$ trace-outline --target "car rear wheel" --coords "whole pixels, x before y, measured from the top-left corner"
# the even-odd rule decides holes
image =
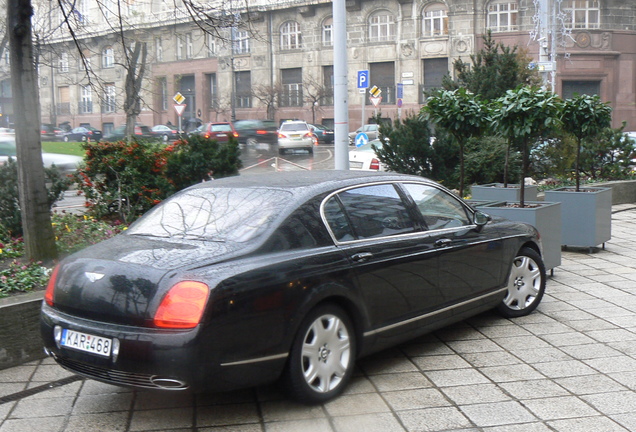
[[[64,142],[69,142],[69,138],[68,136],[64,136],[63,139]]]
[[[169,138],[167,134],[164,134],[162,137],[163,142],[166,143],[168,142]]]
[[[255,138],[251,137],[246,140],[246,145],[250,146],[254,146],[259,143],[258,142]]]
[[[279,155],[282,155],[286,154],[286,150],[282,148],[279,148]]]
[[[544,264],[540,255],[534,250],[530,248],[522,248],[513,261],[510,275],[508,283],[508,290],[506,296],[497,309],[504,317],[518,317],[527,315],[536,309],[544,294],[546,282],[546,273]]]
[[[354,368],[356,345],[354,330],[351,321],[345,311],[336,305],[326,304],[315,309],[304,319],[291,349],[290,357],[285,376],[285,383],[292,396],[301,402],[310,403],[322,403],[336,396],[341,393],[350,379]]]

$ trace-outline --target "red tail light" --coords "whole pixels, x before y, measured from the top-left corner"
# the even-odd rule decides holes
[[[162,328],[171,328],[186,329],[196,327],[199,323],[206,305],[209,294],[209,287],[205,284],[201,282],[191,281],[182,281],[173,286],[164,297],[155,314],[154,319],[154,326]]]
[[[279,132],[278,135],[279,138],[286,138],[286,135],[282,133]]]
[[[236,138],[238,138],[239,134],[237,132],[233,132],[233,136]]]
[[[57,277],[59,269],[59,263],[54,269],[51,275],[46,288],[44,298],[47,305],[52,306],[54,305],[54,290]]]
[[[370,165],[370,169],[373,170],[379,170],[380,168],[380,163],[378,159],[374,158],[371,161]]]
[[[258,135],[263,135],[267,134],[267,131],[265,130],[257,130],[256,133]]]

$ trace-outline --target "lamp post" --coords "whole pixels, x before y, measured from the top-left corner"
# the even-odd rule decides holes
[[[335,170],[349,170],[348,149],[348,110],[347,97],[348,93],[347,84],[346,19],[346,5],[345,0],[333,0],[334,56],[334,127],[335,137],[334,148]]]

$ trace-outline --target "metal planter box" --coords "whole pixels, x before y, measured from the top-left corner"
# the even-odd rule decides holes
[[[520,194],[521,190],[519,184],[510,184],[505,188],[503,183],[492,183],[488,184],[471,186],[472,199],[477,200],[517,202],[520,201]],[[538,187],[535,185],[525,185],[525,201],[537,201]]]
[[[543,258],[547,270],[552,270],[561,264],[561,242],[560,244],[562,226],[561,221],[561,204],[557,202],[526,202],[526,205],[530,205],[534,207],[515,208],[517,207],[507,207],[507,202],[490,203],[476,208],[489,215],[502,217],[510,220],[524,222],[534,226],[540,232],[543,249]]]
[[[580,247],[595,247],[611,239],[612,195],[612,188],[588,187],[581,188],[581,192],[577,192],[571,187],[566,187],[545,191],[545,201],[560,202],[563,228],[561,244],[565,246]]]

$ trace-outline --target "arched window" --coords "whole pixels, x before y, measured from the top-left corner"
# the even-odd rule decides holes
[[[518,3],[515,1],[493,1],[489,3],[487,13],[487,27],[494,32],[513,31],[518,29],[517,23],[518,13]]]
[[[323,46],[333,46],[333,18],[330,17],[324,20],[322,26],[322,42]]]
[[[113,48],[109,46],[109,47],[104,48],[102,52],[102,68],[112,68],[114,65],[114,52]]]
[[[280,46],[281,50],[288,50],[297,49],[301,48],[301,35],[300,26],[297,22],[293,21],[288,21],[283,24],[280,29]]]
[[[567,15],[565,23],[566,27],[578,29],[590,29],[599,28],[600,24],[600,2],[596,0],[564,0],[561,6],[563,10]]]
[[[423,22],[422,32],[423,36],[439,36],[448,34],[448,20],[447,7],[442,3],[432,3],[425,7],[422,14]]]
[[[369,41],[390,41],[395,40],[396,34],[396,28],[394,16],[389,11],[383,11],[373,14],[369,19]]]

